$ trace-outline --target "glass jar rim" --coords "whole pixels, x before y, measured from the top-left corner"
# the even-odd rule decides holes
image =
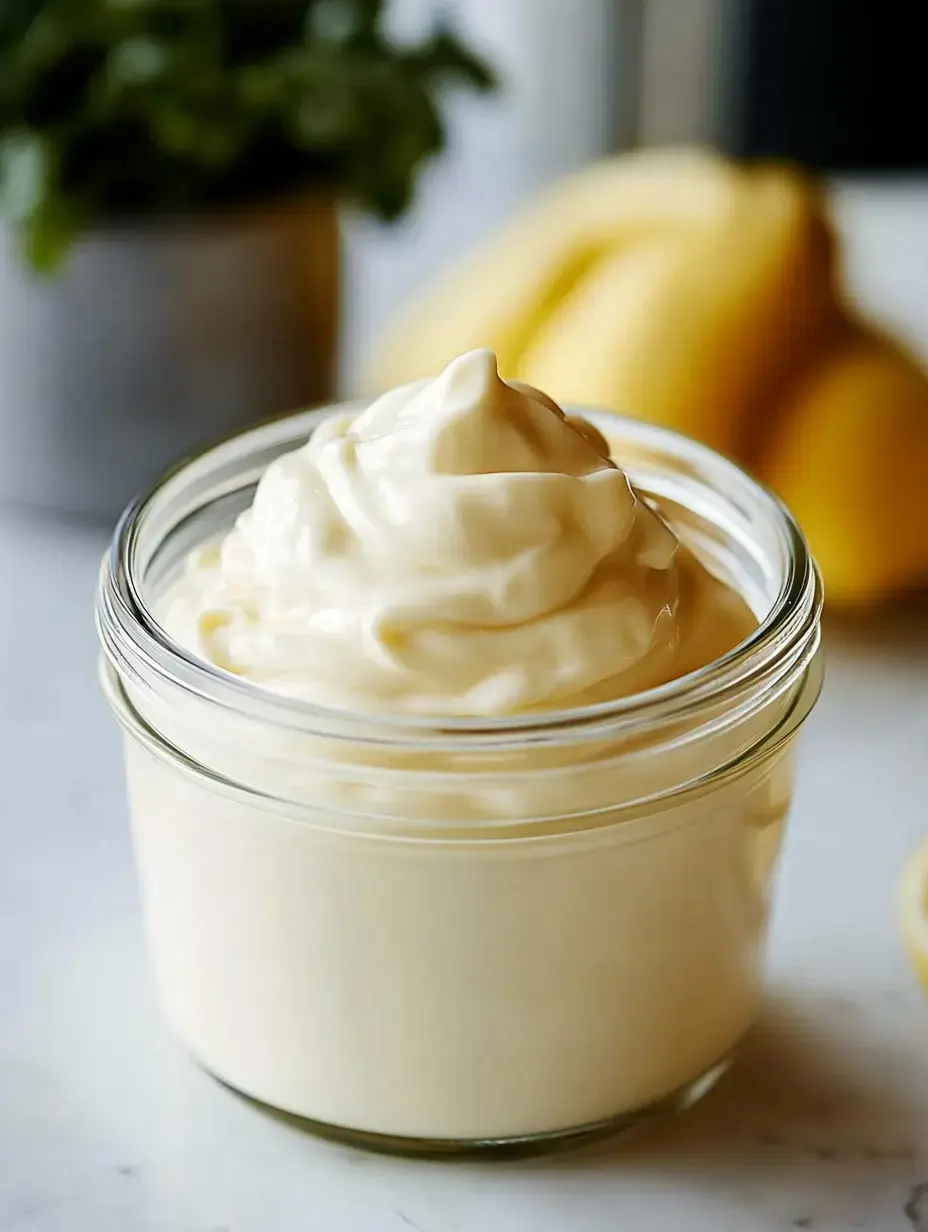
[[[614,412],[570,405],[565,410],[588,418],[633,448],[653,452],[707,478],[720,494],[728,484],[772,526],[783,550],[785,566],[776,598],[752,634],[725,655],[689,673],[642,692],[590,705],[494,718],[395,714],[345,711],[278,694],[205,661],[174,640],[159,623],[143,592],[141,537],[147,521],[174,501],[182,506],[167,533],[211,503],[256,481],[270,459],[303,443],[319,420],[332,413],[363,409],[365,401],[353,401],[295,412],[249,427],[179,462],[123,511],[101,568],[95,618],[104,653],[119,672],[140,680],[153,673],[203,701],[237,711],[245,710],[275,726],[362,743],[422,746],[452,742],[456,748],[500,748],[512,742],[550,743],[601,738],[631,732],[639,734],[695,718],[702,709],[725,705],[728,700],[794,679],[810,661],[818,646],[823,597],[820,576],[798,523],[779,497],[732,460],[682,433]],[[194,481],[236,467],[205,500],[187,509],[179,500]],[[243,457],[253,463],[245,472],[240,469]]]

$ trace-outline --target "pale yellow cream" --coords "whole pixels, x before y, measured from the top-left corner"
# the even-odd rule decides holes
[[[488,716],[582,705],[636,693],[712,660],[736,643],[755,623],[746,606],[683,550],[663,518],[634,492],[599,433],[586,421],[570,418],[539,390],[501,380],[493,352],[482,350],[460,356],[437,378],[390,391],[359,415],[339,414],[322,421],[305,446],[273,462],[259,482],[253,503],[221,543],[196,552],[166,605],[165,626],[176,639],[212,663],[283,694],[353,711]]]

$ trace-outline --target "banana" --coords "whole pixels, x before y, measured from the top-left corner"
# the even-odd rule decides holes
[[[496,350],[502,371],[515,375],[522,355],[547,315],[605,254],[667,232],[700,233],[729,219],[746,175],[740,169],[716,156],[694,148],[664,152],[646,151],[593,165],[553,187],[486,245],[467,256],[390,329],[376,355],[368,385],[378,390],[432,375],[458,354],[484,345]]]
[[[928,583],[928,538],[925,509],[928,478],[928,378],[901,349],[857,326],[850,326],[798,381],[780,408],[776,424],[767,439],[757,468],[762,478],[777,490],[798,518],[822,569],[830,602],[844,606],[876,603],[906,589]]]
[[[629,250],[620,249],[604,260],[551,312],[521,360],[518,376],[563,398],[619,410],[694,435],[721,450],[743,456],[749,452],[771,402],[789,374],[810,351],[834,320],[829,244],[810,194],[799,179],[780,171],[761,171],[746,179],[731,209],[695,237],[677,233],[653,238]]]

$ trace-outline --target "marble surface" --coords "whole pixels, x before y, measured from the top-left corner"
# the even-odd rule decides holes
[[[928,1008],[898,943],[895,892],[904,858],[928,828],[928,606],[915,606],[875,624],[846,624],[828,629],[828,682],[808,730],[770,947],[770,997],[763,1019],[726,1079],[703,1104],[676,1122],[657,1125],[631,1139],[548,1160],[500,1164],[434,1164],[386,1159],[317,1141],[293,1124],[250,1106],[196,1069],[162,1027],[146,972],[122,787],[117,734],[97,690],[91,601],[104,536],[97,529],[38,520],[8,511],[0,515],[0,734],[3,752],[0,879],[0,1232],[529,1232],[662,1232],[670,1226],[698,1232],[867,1229],[877,1232],[928,1231]],[[881,252],[896,244],[901,274],[885,301],[925,340],[907,304],[928,315],[924,288],[915,296],[917,261],[895,226],[882,222]],[[859,267],[882,278],[871,256]]]

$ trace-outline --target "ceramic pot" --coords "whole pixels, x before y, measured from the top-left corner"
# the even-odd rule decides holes
[[[338,229],[332,203],[301,199],[208,219],[119,226],[94,232],[82,240],[60,276],[41,279],[24,268],[11,233],[0,236],[0,371],[4,376],[0,406],[0,501],[44,506],[63,512],[112,518],[165,468],[202,445],[267,416],[327,400],[332,393],[338,290]]]

